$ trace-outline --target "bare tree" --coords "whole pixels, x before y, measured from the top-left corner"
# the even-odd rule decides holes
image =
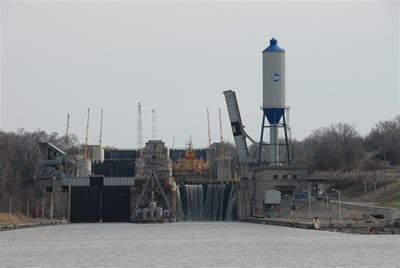
[[[367,136],[365,140],[365,147],[369,152],[374,152],[377,158],[385,161],[389,161],[390,164],[400,164],[400,116],[398,116],[392,120],[382,121],[378,122],[375,126],[370,132]]]

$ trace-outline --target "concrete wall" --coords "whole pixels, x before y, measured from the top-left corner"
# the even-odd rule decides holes
[[[264,214],[264,197],[265,191],[274,189],[277,190],[282,191],[282,198],[286,193],[294,198],[295,193],[300,192],[304,189],[310,191],[310,186],[307,181],[308,177],[307,169],[303,166],[279,166],[275,167],[265,167],[259,168],[255,170],[255,193],[256,203],[255,214]]]
[[[239,218],[244,217],[252,216],[252,204],[253,200],[254,186],[255,180],[253,179],[241,179],[239,184],[237,186],[237,196],[238,214]]]

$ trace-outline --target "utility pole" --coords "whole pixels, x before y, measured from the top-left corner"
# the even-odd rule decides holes
[[[327,218],[327,222],[330,222],[329,207],[329,196],[325,191],[324,195],[326,196],[326,206]]]
[[[383,180],[384,186],[383,184],[384,190],[384,202],[386,205],[387,201],[387,196],[386,185],[386,181],[385,170],[382,171]]]
[[[331,190],[335,192],[338,194],[338,202],[339,208],[338,206],[339,218],[339,223],[342,223],[341,207],[341,191],[334,189]]]
[[[99,145],[101,148],[102,142],[102,136],[103,120],[103,109],[101,109],[101,115],[100,128],[99,141]]]
[[[365,200],[367,200],[367,180],[368,179],[364,178],[364,188]]]
[[[309,206],[309,218],[311,222],[312,216],[311,200],[312,198],[311,191],[310,191],[303,189],[303,192],[307,192],[308,196]]]

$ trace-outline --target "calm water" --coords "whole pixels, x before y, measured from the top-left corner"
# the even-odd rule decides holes
[[[209,266],[213,265],[260,266],[361,266],[400,267],[400,236],[391,235],[383,236],[354,235],[297,229],[236,222],[186,222],[174,224],[150,224],[146,225],[124,224],[73,224],[0,232],[0,266],[19,266],[26,265],[47,266],[100,265],[104,266],[153,265]]]

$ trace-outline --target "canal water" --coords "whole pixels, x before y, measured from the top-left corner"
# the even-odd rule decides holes
[[[249,266],[294,266],[298,267],[345,266],[357,267],[361,266],[400,267],[400,236],[392,235],[357,235],[299,229],[234,222],[183,222],[174,224],[131,224],[127,223],[105,224],[70,224],[0,232],[0,266],[112,266],[143,266],[147,265],[168,266]]]

